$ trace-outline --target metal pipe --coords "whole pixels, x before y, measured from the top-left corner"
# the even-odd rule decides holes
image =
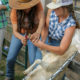
[[[75,2],[74,6],[75,6],[74,10],[76,11],[76,1],[78,0],[75,0]]]
[[[53,80],[63,69],[67,66],[65,65],[68,65],[78,53],[79,52],[75,53],[72,57],[67,60],[69,61],[67,61],[56,71],[54,75],[53,74],[49,80]]]
[[[55,74],[52,75],[50,79],[49,77],[49,80],[53,80],[62,70],[67,66],[65,65],[68,65],[78,53],[77,51],[72,57],[68,59],[69,60],[65,62],[55,73]],[[28,76],[27,76],[22,79],[22,80],[26,80]]]
[[[16,61],[17,63],[22,66],[24,67],[26,66],[17,60]],[[4,52],[1,52],[6,56],[8,55]]]
[[[79,8],[80,10],[80,7],[76,6],[74,8]],[[77,9],[75,9],[75,10],[76,10]]]
[[[27,69],[27,65],[28,59],[28,46],[26,44],[25,51],[25,69]]]

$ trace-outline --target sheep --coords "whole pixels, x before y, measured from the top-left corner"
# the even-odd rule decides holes
[[[28,76],[26,80],[49,80],[49,79],[62,65],[72,56],[78,51],[78,46],[79,48],[78,44],[80,44],[80,40],[79,42],[80,38],[80,32],[79,34],[80,30],[80,29],[76,29],[74,35],[72,39],[72,41],[68,49],[63,55],[59,55],[49,52],[48,52],[45,50],[41,50],[43,58],[41,59],[43,60],[38,59],[32,64],[34,65],[31,65],[28,69],[23,72],[24,74],[28,74]],[[65,71],[60,74],[61,78],[59,77],[58,77],[53,80],[61,80],[62,77],[64,73],[66,70],[65,69],[62,71]],[[34,70],[33,69],[35,66],[36,65],[39,64]]]

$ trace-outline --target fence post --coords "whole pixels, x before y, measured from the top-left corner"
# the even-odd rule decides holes
[[[74,9],[76,12],[76,4],[77,0],[75,0]]]
[[[25,69],[27,69],[27,65],[28,59],[28,46],[26,44],[25,49]]]
[[[53,0],[41,0],[41,2],[43,6],[45,14],[46,16],[48,8],[45,6]]]

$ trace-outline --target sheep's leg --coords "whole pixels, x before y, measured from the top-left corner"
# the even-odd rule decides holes
[[[23,72],[25,74],[29,74],[37,64],[41,65],[45,70],[47,68],[49,64],[39,59],[35,61],[28,69]]]
[[[43,58],[46,54],[50,53],[45,50],[41,50],[42,56]]]
[[[55,72],[56,70],[57,68],[58,70],[60,63],[61,65],[60,58],[59,56],[57,60],[50,63],[46,70],[48,72]]]

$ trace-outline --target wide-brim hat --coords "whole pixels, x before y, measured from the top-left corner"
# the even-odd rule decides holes
[[[52,0],[52,2],[46,5],[47,7],[51,9],[55,9],[61,7],[61,6],[65,6],[69,5],[73,3],[73,0]]]
[[[9,4],[11,8],[16,9],[21,9],[19,10],[23,9],[26,9],[34,6],[40,2],[40,0],[9,0]]]

